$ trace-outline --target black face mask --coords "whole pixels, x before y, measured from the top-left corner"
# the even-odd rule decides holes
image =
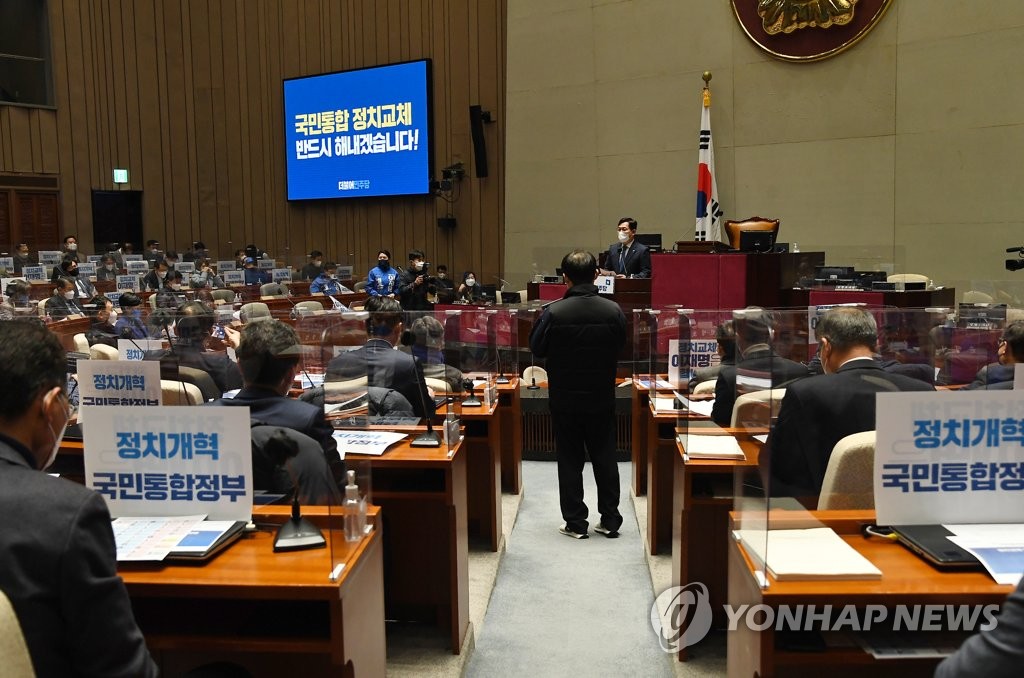
[[[78,268],[66,271],[66,274],[73,277],[77,277],[79,274]]]
[[[387,261],[382,260],[378,262],[378,266],[382,271],[386,271],[390,269],[390,263]]]

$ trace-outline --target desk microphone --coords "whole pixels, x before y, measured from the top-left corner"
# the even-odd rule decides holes
[[[411,349],[416,343],[414,334],[408,330],[404,330],[401,334],[400,341],[402,345],[410,348],[410,355],[413,359],[415,372],[417,380],[417,389],[426,422],[426,431],[412,440],[410,444],[414,447],[440,447],[441,443],[440,438],[433,428],[432,418],[436,407],[428,407],[424,394],[427,390],[426,383],[418,359],[412,354]]]
[[[531,384],[526,388],[529,390],[538,390],[541,388],[537,385],[536,380],[535,371],[531,369]],[[531,367],[534,367],[534,357],[531,351]]]
[[[326,547],[326,540],[319,528],[301,515],[299,494],[300,490],[298,481],[294,474],[290,460],[297,455],[299,450],[297,442],[286,434],[283,429],[278,429],[264,442],[264,452],[276,461],[286,467],[294,485],[290,518],[280,526],[275,537],[273,548],[274,552],[292,551]]]

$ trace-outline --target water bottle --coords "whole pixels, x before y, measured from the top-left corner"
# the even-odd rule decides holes
[[[355,482],[355,471],[349,470],[347,473],[347,484],[345,489],[344,512],[344,524],[346,541],[351,542],[357,542],[363,537],[362,530],[359,524],[360,512],[359,501],[360,503],[358,488]]]

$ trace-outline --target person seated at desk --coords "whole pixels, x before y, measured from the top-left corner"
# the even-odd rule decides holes
[[[438,303],[450,303],[454,298],[455,289],[454,283],[448,274],[448,269],[446,265],[442,264],[437,266],[436,273],[436,282],[438,299]]]
[[[153,269],[146,274],[142,279],[142,286],[144,290],[160,291],[163,288],[170,269],[166,260],[161,257],[154,261]]]
[[[33,255],[31,255],[27,243],[16,243],[13,257],[14,273],[21,276],[24,266],[34,266],[38,265],[38,259]]]
[[[38,319],[38,310],[36,306],[30,299],[31,284],[25,280],[15,279],[10,282],[4,292],[7,298],[0,305],[0,320],[9,320],[31,318]]]
[[[303,456],[301,451],[290,463],[298,478],[302,494],[318,494],[321,500],[327,498],[332,479],[337,483],[345,478],[345,466],[339,455],[331,426],[325,419],[323,408],[288,397],[288,393],[299,370],[301,348],[297,334],[291,326],[275,320],[245,325],[236,353],[244,385],[234,398],[214,400],[208,406],[248,406],[252,423],[287,428],[303,433],[319,443],[323,452],[322,458],[312,459]],[[315,482],[320,489],[316,489],[310,482]],[[253,459],[265,464],[266,460]]]
[[[243,384],[243,378],[238,365],[228,357],[226,351],[209,350],[216,316],[211,308],[199,301],[190,301],[180,306],[176,312],[174,352],[181,365],[198,369],[208,373],[221,393],[241,388]],[[226,325],[223,329],[225,337],[224,343],[238,349],[241,333]]]
[[[298,279],[304,281],[312,281],[318,278],[321,274],[323,270],[323,255],[321,251],[317,250],[313,250],[308,254],[309,260],[300,271]]]
[[[141,316],[141,308],[142,300],[137,294],[130,292],[119,295],[119,307],[122,311],[114,324],[119,338],[144,339],[150,336]]]
[[[689,382],[689,390],[692,392],[696,385],[702,382],[716,379],[724,366],[735,366],[736,342],[734,325],[732,320],[727,320],[716,327],[716,336],[717,350],[720,360],[718,365],[696,368],[693,376]]]
[[[617,223],[617,234],[618,242],[613,244],[609,247],[605,264],[607,268],[603,273],[608,274],[613,274],[618,278],[651,278],[651,263],[650,252],[646,245],[635,241],[635,237],[638,225],[636,220],[629,217],[624,217]]]
[[[90,346],[102,344],[117,348],[119,333],[115,326],[117,315],[113,308],[112,302],[104,296],[98,295],[89,301],[86,307],[91,323],[90,328],[86,333],[86,338]]]
[[[326,381],[352,380],[366,377],[368,386],[394,389],[406,398],[411,405],[416,416],[421,418],[433,414],[433,410],[424,411],[434,402],[417,372],[416,365],[411,355],[394,350],[403,329],[401,306],[395,299],[373,297],[367,300],[366,309],[370,314],[366,322],[368,338],[364,346],[352,351],[346,351],[331,359],[326,368]]]
[[[65,385],[67,381],[65,353],[55,335],[36,323],[0,323],[0,381],[6,386],[0,394],[0,511],[4,517],[0,529],[0,548],[5,556],[0,572],[0,589],[10,599],[37,676],[73,676],[147,677],[159,674],[135,620],[126,588],[117,573],[115,541],[106,504],[101,495],[79,484],[42,472],[53,462],[70,415]]]
[[[1024,361],[1024,321],[1014,321],[1006,327],[1000,338],[997,349],[997,356],[998,362],[989,364],[979,370],[973,382],[965,388],[972,390],[1012,390],[1016,363]]]
[[[146,247],[142,254],[144,260],[148,262],[152,265],[158,260],[163,259],[159,241],[155,239],[151,239],[146,241]]]
[[[760,463],[770,474],[771,495],[805,497],[815,506],[834,445],[845,436],[875,429],[876,394],[882,392],[935,390],[932,386],[920,380],[884,370],[874,356],[877,340],[877,327],[873,314],[861,308],[842,307],[829,310],[819,321],[816,328],[824,374],[793,382],[787,386],[777,421],[760,456]]]
[[[270,274],[266,271],[258,269],[256,259],[247,256],[243,261],[244,281],[244,285],[261,285],[271,282]]]
[[[453,393],[461,393],[464,376],[457,367],[445,364],[444,353],[444,327],[439,320],[429,314],[415,318],[411,326],[411,330],[416,340],[411,349],[411,354],[419,360],[424,377],[442,380],[448,384],[448,390]]]
[[[113,255],[108,253],[102,256],[96,270],[96,277],[97,281],[105,281],[116,282],[116,278],[120,271],[119,270]]]
[[[933,678],[973,678],[977,676],[988,678],[1015,678],[1021,674],[1021,669],[1024,664],[1024,577],[1004,603],[998,616],[998,623],[994,628],[980,632],[967,638],[957,651],[942,661],[936,668]]]
[[[733,409],[737,395],[737,382],[761,382],[774,388],[783,386],[794,380],[809,376],[807,367],[794,361],[783,358],[774,352],[770,344],[773,334],[771,313],[755,306],[735,312],[734,325],[737,344],[737,364],[721,366],[715,390],[715,401],[711,417],[718,426],[728,427],[731,423]],[[758,390],[746,387],[746,391]]]
[[[337,281],[337,264],[333,262],[328,262],[323,265],[323,269],[310,285],[310,295],[322,294],[329,296],[339,294],[351,294],[353,291],[346,287]]]
[[[483,296],[479,285],[477,285],[477,278],[475,272],[471,271],[466,271],[463,275],[463,280],[458,289],[456,296],[456,300],[462,302],[478,304],[483,302]]]
[[[75,287],[76,294],[76,298],[80,300],[86,300],[90,299],[96,295],[96,290],[92,283],[89,281],[88,276],[79,276],[78,263],[77,259],[69,255],[66,255],[59,265],[54,267],[51,279],[54,283],[58,278],[65,277],[72,281]]]
[[[194,270],[190,277],[190,286],[194,289],[203,289],[210,288],[219,289],[225,286],[224,282],[221,276],[214,272],[209,259],[204,257],[196,260],[194,263]]]
[[[77,294],[74,282],[70,278],[58,278],[52,294],[45,306],[46,314],[55,320],[62,320],[72,315],[84,315],[84,310],[76,298]]]

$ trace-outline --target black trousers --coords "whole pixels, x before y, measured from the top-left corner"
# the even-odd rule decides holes
[[[598,509],[603,525],[610,530],[619,530],[623,520],[618,510],[619,492],[619,475],[615,457],[615,438],[616,426],[614,412],[600,413],[562,413],[552,412],[552,423],[556,447],[561,513],[569,529],[582,533],[588,530],[588,509],[584,501],[584,491],[582,474],[587,452],[591,460],[598,494]]]

